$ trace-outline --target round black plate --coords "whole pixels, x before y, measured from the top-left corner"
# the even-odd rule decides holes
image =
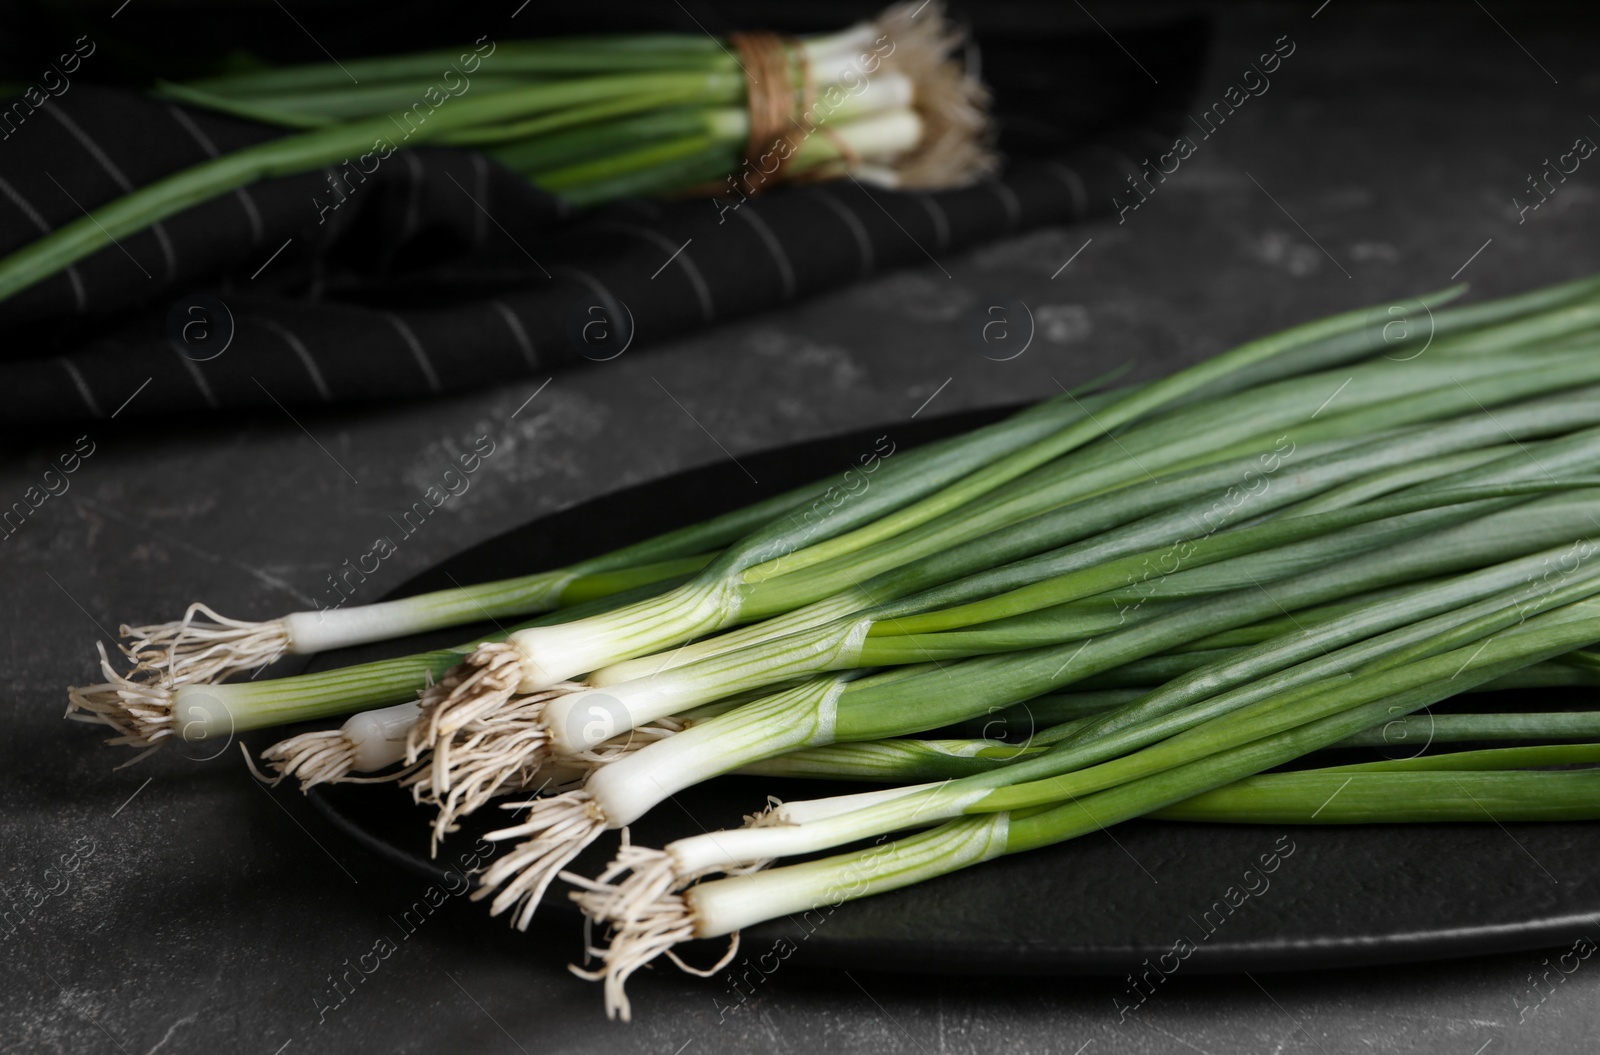
[[[1600,824],[1478,824],[1335,827],[1216,826],[1137,821],[1045,850],[1004,858],[914,887],[763,925],[743,935],[752,956],[787,941],[805,949],[808,963],[928,972],[1101,973],[1176,969],[1222,971],[1296,969],[1416,960],[1544,947],[1574,941],[1600,910]],[[725,461],[618,492],[548,516],[457,555],[394,592],[396,596],[553,567],[724,511],[850,466],[886,432],[901,448],[995,420],[1002,411],[983,411],[879,428],[741,458],[744,469]],[[505,815],[481,817],[430,860],[425,814],[391,786],[317,787],[310,797],[340,831],[400,867],[435,880]],[[773,794],[789,799],[839,791],[815,783],[726,778],[678,795],[632,828],[635,842],[656,846],[685,834],[735,825]],[[314,670],[466,640],[475,630],[458,630],[318,657]],[[616,842],[608,839],[576,862],[578,871],[597,872]],[[541,912],[576,912],[554,889]]]

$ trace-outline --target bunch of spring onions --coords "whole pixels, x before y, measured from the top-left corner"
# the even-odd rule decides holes
[[[575,205],[588,205],[628,195],[699,193],[744,199],[784,180],[849,176],[885,186],[930,189],[961,186],[993,169],[986,91],[960,63],[967,40],[934,3],[896,5],[875,19],[834,34],[803,39],[749,32],[720,39],[697,33],[494,41],[484,37],[461,48],[228,75],[155,87],[160,97],[273,125],[285,135],[211,159],[115,199],[0,260],[0,300],[172,214],[256,181],[329,169],[319,213],[338,206],[398,151],[424,145],[472,147]]]
[[[883,442],[847,473],[564,569],[371,606],[246,624],[195,606],[178,622],[126,631],[127,671],[102,654],[105,683],[73,690],[72,715],[114,727],[114,742],[143,748],[342,714],[343,725],[290,737],[263,753],[281,780],[395,782],[435,809],[435,844],[491,803],[519,815],[487,838],[515,844],[479,874],[475,896],[524,927],[556,877],[612,939],[597,954],[609,1012],[626,1017],[628,976],[683,942],[729,934],[758,921],[887,890],[1148,814],[1190,821],[1376,822],[1600,818],[1595,773],[1564,768],[1600,760],[1600,714],[1546,709],[1410,717],[1459,693],[1600,684],[1600,566],[1592,540],[1600,511],[1600,277],[1462,307],[1459,288],[1295,326],[1151,383],[1064,393],[983,429],[907,451]],[[658,849],[628,843],[596,878],[563,872],[581,850],[688,787],[729,772],[875,782],[881,789],[774,805],[741,829],[692,837]],[[484,615],[540,615],[528,624],[450,649],[292,678],[225,682],[276,657],[463,623]],[[1305,769],[1309,753],[1422,740],[1429,749],[1412,760]],[[1425,332],[1392,342],[1395,310],[1429,320]],[[1514,744],[1443,753],[1444,744]]]

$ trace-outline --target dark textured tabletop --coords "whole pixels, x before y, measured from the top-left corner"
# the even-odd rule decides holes
[[[61,721],[65,685],[93,677],[93,645],[123,622],[168,619],[199,598],[236,617],[266,617],[316,604],[338,566],[363,554],[478,436],[495,442],[481,470],[360,587],[373,599],[449,554],[551,510],[690,466],[884,421],[1039,398],[1124,364],[1149,377],[1297,320],[1467,279],[1481,292],[1507,292],[1600,270],[1600,158],[1559,180],[1540,174],[1580,136],[1600,136],[1599,28],[1584,9],[1489,3],[1393,6],[1330,2],[1217,8],[1215,51],[1195,109],[1211,105],[1258,55],[1286,36],[1295,46],[1266,89],[1215,130],[1140,207],[1092,225],[1042,230],[604,363],[442,401],[365,410],[231,417],[7,435],[0,505],[19,497],[85,433],[94,447],[64,494],[50,498],[0,548],[2,735],[0,739],[0,963],[0,1050],[24,1052],[640,1052],[670,1055],[752,1051],[971,1052],[1434,1052],[1461,1055],[1592,1050],[1600,1022],[1600,966],[1553,970],[1558,950],[1390,968],[1247,976],[1175,976],[1133,1016],[1118,1018],[1122,980],[986,978],[890,975],[809,967],[801,948],[737,1014],[720,1014],[726,987],[663,967],[635,977],[633,1025],[606,1023],[595,988],[564,971],[581,946],[568,918],[517,935],[458,898],[428,920],[341,1001],[329,978],[375,946],[425,886],[347,843],[288,786],[269,792],[249,777],[234,749],[211,761],[172,749],[124,770],[91,728]],[[994,308],[1034,336],[1025,352],[981,338]],[[1108,30],[1152,12],[1093,5]]]

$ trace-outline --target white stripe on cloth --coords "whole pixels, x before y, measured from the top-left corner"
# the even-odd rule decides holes
[[[873,245],[867,230],[860,220],[848,206],[820,187],[813,187],[812,196],[822,202],[842,220],[853,236],[859,248],[861,257],[861,277],[865,278],[873,271],[875,259]]]
[[[1007,184],[999,180],[993,180],[987,184],[1000,200],[1007,213],[1007,232],[1013,231],[1021,221],[1022,213],[1021,203],[1013,189]]]
[[[207,405],[212,409],[218,409],[219,405],[197,362],[176,348],[172,348],[173,352],[181,360]]]
[[[1046,166],[1047,171],[1062,181],[1067,187],[1072,197],[1072,208],[1071,219],[1079,219],[1086,215],[1089,205],[1087,186],[1081,176],[1067,164],[1053,161]]]
[[[497,298],[490,302],[502,316],[513,335],[524,358],[531,368],[537,369],[538,365],[536,353],[532,343],[520,320],[508,306]]]
[[[591,274],[575,267],[567,266],[558,266],[554,274],[573,278],[585,286],[600,299],[611,320],[620,320],[624,314],[625,305]],[[631,319],[631,311],[626,311],[627,316]]]
[[[4,194],[42,234],[49,234],[51,229],[44,219],[9,182],[0,178],[0,193]],[[64,269],[73,289],[76,309],[79,314],[86,312],[87,306],[86,290],[80,274],[74,265],[69,265]]]
[[[441,392],[441,383],[422,344],[410,327],[397,315],[391,312],[380,312],[392,324],[410,350],[422,371],[432,393]]]
[[[192,118],[174,105],[168,105],[167,110],[180,125],[185,128],[210,158],[220,157],[220,152],[212,141],[199,126],[195,124]],[[258,210],[246,187],[234,188],[233,194],[240,203],[244,210],[252,230],[252,245],[259,244],[264,236],[264,226]]]
[[[950,226],[945,212],[942,207],[934,197],[926,193],[917,193],[912,196],[923,206],[933,220],[936,238],[936,249],[941,250],[948,248],[950,236]]]
[[[269,318],[253,315],[244,317],[244,321],[248,321],[272,332],[286,343],[303,364],[319,394],[324,402],[332,402],[333,396],[307,346],[288,328]]]
[[[778,239],[763,219],[756,215],[753,207],[746,203],[736,211],[736,215],[742,216],[758,235],[773,257],[779,269],[785,299],[792,299],[796,292],[796,279],[790,260]]]
[[[488,199],[488,169],[486,160],[482,154],[473,151],[471,157],[474,170],[475,203],[480,206],[474,215],[472,243],[475,248],[483,246],[487,233],[488,207],[486,203]]]
[[[46,112],[57,119],[115,181],[125,194],[131,194],[135,188],[129,179],[91,137],[74,121],[63,112],[59,106],[46,107]],[[162,223],[157,221],[149,226],[161,247],[169,280],[176,275],[176,260],[174,248]]]
[[[687,250],[676,245],[662,233],[654,229],[626,222],[614,221],[600,221],[599,226],[647,240],[671,256],[672,262],[680,266],[696,293],[704,321],[709,324],[715,320],[715,307],[710,290],[700,270],[689,257]]]
[[[71,378],[91,415],[98,418],[104,416],[92,394],[86,380],[76,366],[67,357],[62,357],[57,360]]]

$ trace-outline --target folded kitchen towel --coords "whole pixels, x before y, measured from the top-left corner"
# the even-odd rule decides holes
[[[1171,146],[1204,58],[1205,24],[1186,21],[1119,35],[1120,46],[1101,34],[982,36],[983,75],[993,88],[1004,166],[997,177],[969,187],[934,193],[895,192],[846,180],[785,186],[751,199],[622,200],[595,209],[575,210],[478,152],[443,147],[396,151],[340,201],[322,171],[262,181],[177,214],[0,303],[0,385],[7,394],[3,424],[198,413],[252,406],[299,406],[423,397],[637,353],[664,338],[904,266],[937,266],[949,253],[1024,230],[1111,212],[1113,197]],[[282,134],[279,129],[173,103],[127,88],[75,83],[70,91],[32,107],[11,99],[9,134],[0,145],[0,255],[143,184],[214,156]]]

